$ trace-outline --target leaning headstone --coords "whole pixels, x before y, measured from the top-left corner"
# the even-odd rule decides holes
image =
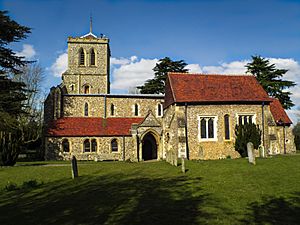
[[[256,164],[255,159],[255,155],[253,143],[249,142],[248,144],[247,142],[247,150],[249,163],[253,164],[254,165]]]
[[[185,167],[185,159],[183,155],[181,158],[181,168],[183,173],[185,173],[186,172]]]
[[[173,155],[174,161],[174,166],[176,166],[177,168],[178,164],[178,161],[177,154],[174,153]]]
[[[75,156],[73,156],[71,161],[72,173],[72,177],[74,180],[77,176],[78,178],[78,173],[77,160]]]

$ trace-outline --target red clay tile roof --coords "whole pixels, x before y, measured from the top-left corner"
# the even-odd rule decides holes
[[[142,122],[144,118],[109,118],[105,119],[101,118],[85,117],[66,117],[53,121],[50,127],[47,131],[47,136],[56,136],[60,137],[67,136],[117,136],[130,135],[131,124]]]
[[[288,125],[292,124],[292,122],[285,111],[281,104],[279,100],[274,98],[271,98],[272,102],[270,104],[270,109],[274,119],[278,126],[279,125]],[[282,122],[284,124],[281,124]],[[281,119],[281,123],[280,122]]]
[[[250,75],[209,75],[181,73],[169,73],[166,84],[165,107],[176,102],[180,103],[189,102],[260,102],[271,102],[267,94],[254,76]]]

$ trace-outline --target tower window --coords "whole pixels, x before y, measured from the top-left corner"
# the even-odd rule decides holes
[[[88,114],[88,103],[85,103],[84,108],[84,116],[88,116],[89,112]]]
[[[118,152],[118,144],[116,139],[113,139],[111,142],[111,151],[114,152]]]
[[[90,92],[90,86],[89,85],[85,85],[84,88],[84,94],[89,94]]]
[[[111,109],[111,116],[114,116],[115,112],[115,108],[114,104],[111,104],[110,111]]]
[[[95,64],[95,54],[94,49],[91,49],[90,54],[90,65],[94,66]]]
[[[85,54],[83,49],[81,48],[79,52],[79,65],[85,65]]]
[[[159,103],[158,106],[157,110],[157,114],[160,118],[162,115],[162,104]]]
[[[137,116],[139,115],[139,108],[138,104],[135,104],[134,107],[134,115]]]

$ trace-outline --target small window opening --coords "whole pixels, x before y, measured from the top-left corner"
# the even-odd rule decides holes
[[[138,104],[135,104],[134,109],[134,115],[137,116],[139,115],[139,108]]]
[[[69,145],[69,141],[66,139],[65,138],[62,142],[62,147],[64,152],[69,152],[70,150]]]
[[[111,151],[114,152],[118,152],[118,144],[116,139],[113,139],[111,142]]]
[[[84,110],[84,116],[88,116],[89,112],[88,114],[88,103],[85,103]]]

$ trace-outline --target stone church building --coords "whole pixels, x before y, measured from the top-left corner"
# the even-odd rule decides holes
[[[235,136],[234,129],[237,124],[254,123],[258,125],[262,131],[262,144],[267,154],[276,154],[291,153],[295,151],[294,141],[290,126],[292,123],[278,100],[270,98],[252,75],[208,75],[180,73],[169,73],[166,82],[165,95],[125,94],[110,94],[110,54],[109,39],[103,36],[97,37],[91,32],[81,37],[68,37],[68,68],[62,75],[62,83],[56,87],[52,87],[45,103],[44,119],[45,123],[45,156],[47,160],[55,159],[68,160],[74,155],[78,160],[126,160],[135,161],[168,159],[168,157],[185,157],[189,159],[217,159],[229,157],[234,158],[240,157],[234,148]]]

